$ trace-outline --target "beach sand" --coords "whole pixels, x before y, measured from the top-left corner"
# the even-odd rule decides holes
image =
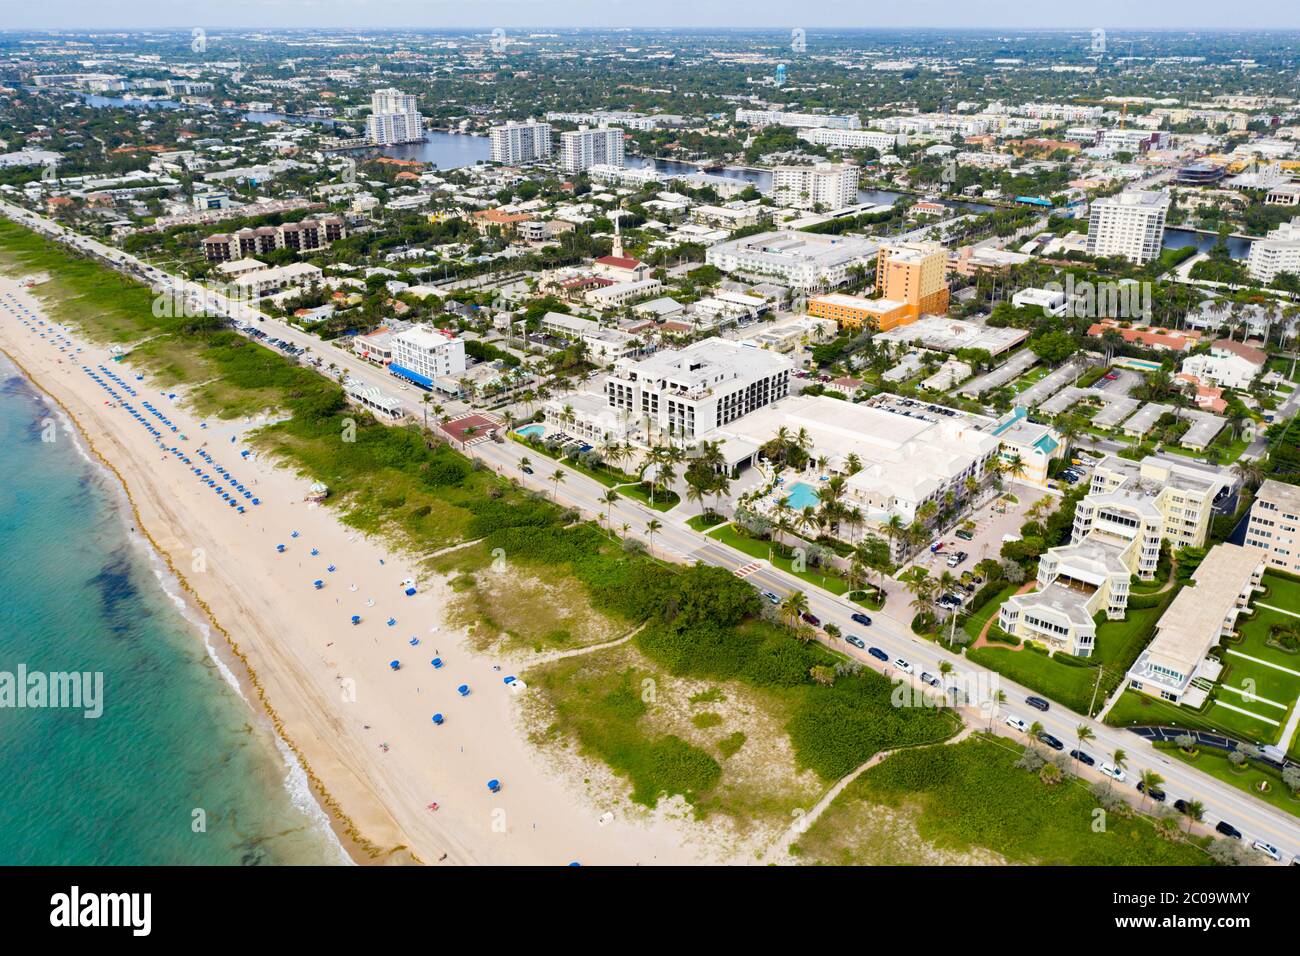
[[[208,420],[206,429],[182,407],[183,394],[170,399],[105,350],[64,329],[84,352],[62,351],[6,309],[0,309],[0,348],[74,421],[94,454],[121,479],[143,532],[217,631],[212,643],[234,666],[252,706],[263,706],[305,768],[345,847],[358,862],[557,865],[570,864],[673,864],[717,862],[720,849],[692,838],[692,823],[630,808],[620,791],[612,821],[600,822],[610,800],[594,800],[570,767],[553,766],[529,741],[520,715],[521,695],[503,684],[510,663],[472,652],[466,635],[442,621],[449,592],[443,580],[419,580],[416,596],[405,596],[402,581],[416,575],[414,561],[344,526],[328,508],[305,501],[311,482],[267,460],[241,459],[242,436],[260,422]],[[209,472],[214,471],[193,453],[202,446],[264,502],[240,516],[166,447],[174,445]],[[174,434],[153,415],[147,417],[164,434],[160,443],[82,369],[104,365],[139,393],[136,399],[117,391],[138,410],[148,400],[179,429]],[[29,291],[11,278],[0,278],[0,303],[40,313],[39,285]],[[492,795],[486,782],[500,779],[501,791]],[[431,722],[435,711],[446,716],[442,727]],[[446,661],[440,670],[429,664],[434,655]]]

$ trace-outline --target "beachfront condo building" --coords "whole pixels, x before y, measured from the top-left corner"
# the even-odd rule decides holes
[[[605,382],[607,404],[632,424],[640,422],[662,435],[690,439],[731,422],[788,395],[793,367],[786,357],[726,339],[706,338],[678,351],[667,351],[639,360],[624,358],[616,362]]]
[[[624,134],[622,128],[580,126],[577,130],[562,132],[561,137],[561,166],[565,171],[575,173],[585,171],[596,165],[624,167]]]
[[[1143,264],[1159,256],[1161,251],[1166,219],[1170,204],[1169,194],[1162,191],[1131,191],[1094,200],[1091,205],[1086,250],[1089,255],[1101,257],[1121,256],[1137,264]]]
[[[1155,636],[1127,672],[1128,687],[1173,703],[1199,708],[1205,703],[1213,683],[1222,672],[1223,663],[1209,656],[1209,651],[1225,638],[1233,637],[1239,616],[1248,612],[1250,600],[1260,588],[1266,565],[1262,555],[1252,548],[1222,542],[1210,550],[1192,576],[1192,584],[1180,591],[1158,621]]]
[[[1264,284],[1271,283],[1280,272],[1300,276],[1300,217],[1295,217],[1272,230],[1263,238],[1252,241],[1246,260],[1248,272],[1252,279]]]
[[[946,279],[947,251],[941,244],[932,242],[906,242],[881,247],[876,260],[876,291],[879,298],[899,303],[903,306],[905,317],[895,324],[908,324],[917,320],[923,314],[941,315],[947,312],[949,301],[949,288]]]
[[[1262,553],[1269,566],[1294,574],[1300,573],[1300,487],[1267,478],[1261,485],[1252,505],[1244,543],[1248,547]]]
[[[278,249],[290,249],[296,252],[307,252],[328,247],[334,242],[345,237],[347,233],[345,220],[338,216],[325,216],[318,219],[308,219],[293,223],[242,229],[232,233],[220,233],[209,236],[201,242],[205,259],[210,262],[229,262],[272,252]]]
[[[1132,579],[1154,580],[1163,541],[1173,548],[1198,547],[1206,542],[1215,497],[1226,482],[1214,468],[1152,455],[1138,463],[1109,455],[1096,467],[1088,495],[1077,504],[1070,544],[1050,549],[1040,557],[1036,591],[1010,597],[999,609],[999,626],[1013,636],[1082,657],[1091,656],[1095,645],[1097,615],[1104,613],[1108,621],[1125,618]]]
[[[775,167],[772,176],[772,195],[777,204],[801,209],[833,211],[856,204],[860,171],[857,166],[849,164],[820,163],[815,165],[785,165]]]
[[[465,342],[450,331],[424,326],[414,326],[394,335],[391,340],[392,359],[388,366],[389,373],[407,380],[422,388],[457,395],[461,389],[457,380],[466,370]]]
[[[372,112],[367,118],[367,142],[373,145],[387,145],[422,141],[425,137],[423,118],[418,109],[417,97],[393,88],[376,90],[372,95]]]
[[[491,128],[490,135],[492,161],[512,165],[549,160],[552,154],[551,125],[531,119],[523,123],[508,123]]]

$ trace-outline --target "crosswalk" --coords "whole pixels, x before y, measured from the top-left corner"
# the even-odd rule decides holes
[[[738,568],[734,569],[733,573],[739,578],[744,578],[760,570],[764,565],[760,562],[754,562]]]

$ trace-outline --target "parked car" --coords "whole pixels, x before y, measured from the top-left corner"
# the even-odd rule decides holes
[[[940,680],[927,672],[923,672],[921,675],[922,682],[930,686],[937,688],[941,686]]]
[[[1252,845],[1252,848],[1262,853],[1276,862],[1281,862],[1281,855],[1277,848],[1272,845],[1260,840],[1256,840]]]
[[[1069,752],[1071,758],[1086,766],[1095,766],[1096,762],[1092,756],[1080,750],[1076,749]]]
[[[1064,749],[1064,745],[1060,739],[1045,731],[1040,731],[1037,735],[1038,739],[1043,743],[1054,750],[1061,751]]]
[[[894,659],[893,665],[905,673],[910,674],[914,673],[914,667],[910,662],[900,657]]]
[[[532,475],[534,472],[533,468],[529,466],[523,466],[522,471],[526,474]]]
[[[1036,696],[1028,696],[1025,700],[1027,704],[1043,712],[1048,711],[1050,706],[1049,702],[1043,698]]]
[[[1028,725],[1020,718],[1013,716],[1008,716],[1005,720],[1006,725],[1023,733],[1028,731]]]
[[[1126,773],[1121,769],[1108,762],[1103,762],[1098,768],[1099,772],[1121,783],[1126,780]]]
[[[973,532],[964,529],[960,529],[955,532],[955,536],[960,539],[968,541],[972,540],[974,536]]]
[[[801,615],[801,619],[806,623],[815,628],[820,627],[821,622],[819,618],[809,612],[806,612]]]
[[[872,620],[869,616],[861,613],[853,613],[851,616],[851,620],[863,626],[871,626]]]
[[[883,662],[887,662],[889,658],[887,653],[878,647],[870,647],[867,652],[873,657]]]
[[[860,649],[865,649],[866,645],[860,638],[852,635],[845,636],[845,641],[851,645]]]
[[[763,591],[762,596],[775,606],[780,604],[780,597],[770,590],[768,591]]]
[[[1149,793],[1150,798],[1156,802],[1165,802],[1167,798],[1166,792],[1153,787]],[[1136,786],[1138,792],[1146,792],[1146,788],[1144,783],[1139,781]]]
[[[1240,831],[1230,824],[1225,821],[1221,821],[1215,826],[1215,830],[1223,836],[1235,839],[1241,839],[1242,835]]]

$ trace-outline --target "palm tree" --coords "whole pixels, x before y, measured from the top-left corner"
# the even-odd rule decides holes
[[[1111,757],[1111,762],[1117,771],[1123,771],[1127,761],[1127,752],[1121,748],[1116,748]],[[1113,778],[1108,777],[1108,790],[1113,786]]]
[[[550,479],[553,484],[553,501],[557,501],[558,489],[559,484],[565,480],[566,476],[562,469],[557,467],[554,471]]]
[[[612,505],[617,502],[620,496],[614,489],[610,488],[602,496],[601,500],[606,506],[606,518],[607,528],[612,531]]]
[[[1164,778],[1154,771],[1148,770],[1144,770],[1140,775],[1140,780],[1142,787],[1144,808],[1153,790],[1158,790],[1160,785],[1164,782]]]
[[[646,532],[650,547],[650,552],[653,557],[653,539],[655,534],[662,530],[663,524],[657,519],[651,519],[646,526]]]
[[[794,627],[807,611],[809,606],[807,597],[802,591],[796,591],[787,596],[780,606],[781,617],[789,626]]]
[[[518,467],[521,471],[525,471],[531,467],[532,463],[530,458],[526,456],[522,456],[518,463]]]
[[[1020,453],[1016,452],[1006,457],[1004,463],[1006,473],[1014,480],[1021,478],[1026,474],[1027,467],[1025,461]]]
[[[1084,743],[1095,738],[1095,733],[1089,726],[1081,724],[1076,727],[1076,742],[1077,740],[1076,754],[1082,753],[1082,748]],[[1077,768],[1078,759],[1076,755],[1075,762]]]
[[[991,701],[992,706],[989,707],[989,722],[988,729],[991,731],[993,721],[1001,706],[1007,702],[1007,695],[1003,690],[998,690],[993,693]]]
[[[1199,801],[1194,800],[1184,801],[1182,811],[1188,819],[1187,832],[1190,834],[1193,822],[1198,822],[1202,820],[1204,813],[1204,805]]]

